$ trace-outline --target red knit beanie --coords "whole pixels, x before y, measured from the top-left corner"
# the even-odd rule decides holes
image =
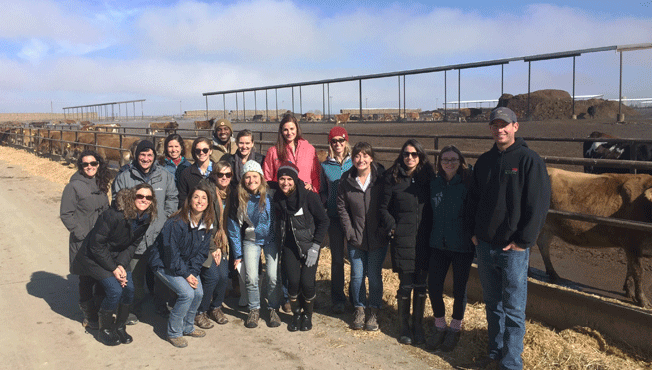
[[[336,126],[331,129],[329,133],[328,139],[329,143],[334,137],[338,137],[340,136],[349,141],[349,137],[347,132],[345,128],[341,126]]]

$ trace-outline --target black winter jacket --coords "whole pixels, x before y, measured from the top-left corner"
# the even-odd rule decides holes
[[[198,167],[194,164],[184,169],[183,169],[179,176],[177,187],[178,189],[178,208],[181,209],[189,193],[193,188],[197,186],[202,179],[206,178],[206,176],[202,175]]]
[[[379,206],[382,227],[388,231],[394,231],[393,237],[390,241],[393,271],[401,273],[410,273],[417,270],[426,269],[428,264],[430,227],[432,223],[432,215],[430,203],[430,180],[434,173],[430,166],[424,166],[420,172],[411,177],[407,175],[403,168],[399,166],[398,182],[394,184],[394,179],[390,170],[385,172],[383,180],[383,191]]]
[[[386,230],[380,227],[378,206],[382,190],[380,182],[384,171],[383,165],[372,163],[371,177],[370,184],[364,193],[356,180],[357,170],[354,166],[344,173],[339,183],[336,203],[340,219],[348,245],[366,251],[370,251],[386,246],[388,241]]]
[[[551,192],[550,183],[545,163],[538,154],[530,149],[522,138],[516,138],[516,142],[501,153],[495,144],[493,148],[479,157],[475,165],[472,185],[469,193],[474,209],[474,235],[479,239],[491,244],[496,248],[501,248],[512,242],[525,249],[534,245],[545,220],[549,208]]]
[[[287,206],[285,201],[285,197],[281,191],[277,190],[274,196],[274,205],[276,220],[276,239],[279,250],[285,245],[293,245],[298,247],[297,250],[299,257],[303,259],[313,244],[321,245],[328,230],[329,223],[329,219],[321,202],[318,194],[311,191],[306,190],[302,181],[298,181],[296,192],[300,192],[299,198],[301,203],[301,208],[294,215],[288,215]],[[293,237],[292,241],[286,240]],[[288,236],[288,230],[292,234]]]
[[[95,225],[85,238],[83,243],[73,262],[72,272],[78,275],[89,276],[97,280],[113,277],[113,272],[119,264],[129,271],[130,269],[130,262],[134,255],[137,247],[147,230],[150,222],[149,217],[145,215],[141,221],[125,219],[124,214],[120,209],[122,191],[117,197],[113,205],[99,216]]]

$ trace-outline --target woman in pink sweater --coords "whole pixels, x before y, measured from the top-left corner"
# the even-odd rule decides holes
[[[305,183],[306,189],[318,193],[320,185],[320,164],[314,147],[306,140],[302,138],[302,133],[296,118],[291,114],[286,114],[280,122],[278,133],[277,144],[269,148],[263,165],[263,170],[265,179],[272,188],[277,188],[277,171],[281,163],[285,161],[291,162],[297,166],[299,170],[299,178]]]

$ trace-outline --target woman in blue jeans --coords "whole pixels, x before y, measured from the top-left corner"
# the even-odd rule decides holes
[[[112,207],[100,214],[93,228],[87,235],[73,262],[72,273],[82,276],[88,276],[100,282],[106,294],[98,311],[99,321],[98,340],[106,345],[130,344],[134,339],[126,332],[125,327],[129,313],[129,308],[134,298],[134,287],[131,274],[130,263],[137,247],[150,224],[157,214],[153,189],[150,185],[142,183],[133,188],[120,190],[117,195]],[[116,318],[113,317],[117,310]]]
[[[378,203],[382,189],[380,181],[384,168],[374,162],[374,152],[372,146],[365,142],[359,142],[352,148],[352,159],[353,167],[343,174],[338,187],[337,202],[338,212],[348,245],[349,255],[351,263],[350,297],[355,308],[352,329],[356,330],[365,329],[371,331],[375,331],[379,329],[377,317],[382,304],[383,285],[382,280],[382,267],[388,247],[387,232],[379,228]],[[369,298],[368,302],[364,281],[366,276],[369,280]],[[369,311],[365,315],[365,307],[369,307]]]
[[[267,326],[272,327],[280,327],[281,321],[277,313],[280,303],[281,285],[277,284],[278,274],[279,251],[274,239],[274,218],[272,206],[272,200],[260,164],[254,160],[250,160],[243,165],[242,178],[233,197],[229,209],[228,234],[233,250],[235,261],[234,267],[244,274],[248,300],[249,312],[245,325],[248,329],[257,327],[260,316],[260,294],[258,284],[258,276],[261,251],[265,254],[267,280],[266,293],[268,301],[269,319]]]
[[[169,315],[167,330],[167,340],[176,347],[182,348],[187,346],[187,340],[182,336],[205,337],[205,332],[201,329],[195,329],[193,325],[197,310],[203,296],[202,284],[199,278],[201,267],[208,257],[210,240],[215,217],[209,189],[200,185],[190,190],[181,209],[175,213],[167,220],[158,237],[155,245],[150,249],[148,261],[152,269],[161,280],[165,284],[177,294],[177,300]]]
[[[431,252],[429,266],[429,290],[435,321],[435,333],[427,340],[427,348],[433,350],[437,349],[447,352],[452,351],[459,341],[467,299],[466,289],[475,248],[471,240],[471,223],[467,199],[468,191],[472,175],[465,159],[457,148],[451,145],[443,148],[438,156],[437,175],[430,183],[431,194],[430,199],[433,212],[433,219],[430,240]],[[444,302],[442,297],[445,278],[451,264],[453,272],[453,288],[454,303],[450,327],[446,323]]]
[[[229,322],[222,310],[222,305],[224,300],[228,282],[228,272],[229,244],[226,232],[226,220],[224,216],[231,187],[231,180],[233,176],[233,171],[230,163],[225,161],[218,161],[214,166],[208,178],[200,181],[200,185],[205,185],[210,189],[215,213],[215,225],[210,246],[210,254],[202,267],[200,276],[204,290],[204,295],[195,318],[195,325],[203,329],[213,328],[210,318],[221,325]]]

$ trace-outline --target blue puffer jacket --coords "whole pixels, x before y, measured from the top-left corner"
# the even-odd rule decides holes
[[[178,187],[179,178],[180,174],[183,170],[191,165],[191,163],[183,157],[181,161],[178,166],[173,163],[170,159],[164,157],[159,161],[160,165],[173,175],[175,179],[175,183]]]
[[[272,203],[272,196],[269,191],[266,195],[266,203],[262,212],[259,208],[260,195],[255,195],[251,194],[247,203],[247,214],[253,226],[255,231],[255,239],[254,241],[257,245],[264,246],[274,242],[274,230],[275,218],[273,214]],[[231,210],[228,221],[228,236],[233,247],[233,252],[235,259],[241,259],[243,255],[242,248],[243,235],[246,228],[245,221],[242,215],[237,215],[238,211],[237,191],[234,191],[231,203]]]
[[[328,157],[328,159],[321,163],[322,170],[321,173],[321,178],[320,193],[322,201],[326,205],[328,216],[332,218],[339,218],[336,201],[339,183],[342,175],[352,167],[351,157],[347,155],[342,164],[338,163],[335,159]]]
[[[154,247],[149,249],[148,263],[155,271],[162,268],[169,270],[174,275],[186,278],[192,274],[196,277],[199,276],[202,265],[206,260],[208,256],[211,237],[211,229],[206,229],[203,224],[198,227],[192,227],[186,223],[177,215],[167,220],[156,240]]]

